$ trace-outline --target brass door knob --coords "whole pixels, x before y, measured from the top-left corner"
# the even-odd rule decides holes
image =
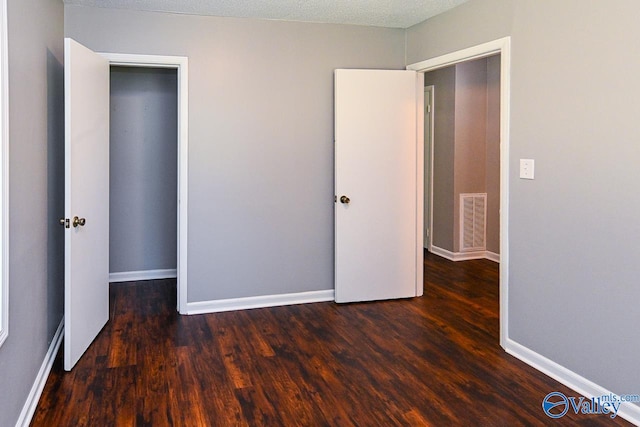
[[[348,204],[350,203],[350,199],[346,196],[344,195],[340,197],[340,202],[344,204]]]
[[[80,226],[84,226],[86,223],[86,219],[84,218],[80,218],[77,216],[76,215],[73,219],[72,224],[74,228]]]

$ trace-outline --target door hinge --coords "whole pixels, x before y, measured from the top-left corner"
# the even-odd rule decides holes
[[[432,105],[428,104],[426,106],[426,113],[431,113],[431,106]]]

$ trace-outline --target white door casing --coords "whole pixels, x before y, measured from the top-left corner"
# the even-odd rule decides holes
[[[432,160],[434,147],[433,143],[434,119],[434,97],[435,87],[431,85],[424,88],[424,184],[424,228],[423,232],[424,242],[423,247],[431,252],[432,241],[433,219],[432,211],[433,207],[433,164]]]
[[[335,296],[336,303],[422,296],[423,250],[422,245],[423,209],[419,193],[423,191],[423,75],[413,71],[387,70],[335,70]],[[341,201],[342,196],[349,198],[348,203]]]
[[[187,242],[188,234],[188,178],[189,174],[188,147],[188,112],[189,108],[188,91],[188,57],[180,56],[112,53],[108,52],[100,52],[101,56],[108,60],[110,66],[117,66],[153,68],[163,68],[176,69],[178,76],[178,133],[177,137],[178,153],[178,206],[177,217],[178,221],[177,250],[177,309],[180,314],[191,314],[187,297],[187,252],[188,246]]]
[[[65,38],[65,216],[67,223],[65,227],[65,315],[64,370],[71,370],[109,319],[109,314],[109,134],[109,64],[107,60],[71,39]],[[74,226],[73,220],[76,216],[87,220],[85,225]]]
[[[508,307],[509,295],[509,192],[509,179],[510,175],[509,168],[510,157],[509,153],[510,141],[510,85],[511,41],[509,36],[499,39],[423,61],[408,65],[407,69],[424,73],[466,61],[491,56],[497,54],[501,54],[500,83],[500,280],[500,343],[503,348],[507,349],[510,342],[509,335]]]

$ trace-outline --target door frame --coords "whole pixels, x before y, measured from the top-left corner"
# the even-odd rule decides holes
[[[511,47],[510,36],[499,39],[465,49],[460,50],[408,65],[407,69],[423,73],[470,60],[483,58],[497,54],[501,54],[500,99],[500,238],[500,273],[499,277],[500,301],[500,345],[506,349],[506,344],[509,336],[508,331],[508,293],[509,259],[508,217],[509,213],[509,167],[510,99],[510,79]],[[419,194],[418,204],[424,205],[424,194]],[[418,232],[423,233],[421,227]]]
[[[424,219],[425,225],[423,233],[427,234],[426,238],[427,242],[427,250],[431,253],[433,242],[433,182],[434,176],[433,172],[434,146],[433,142],[434,138],[435,85],[429,85],[424,87],[424,105],[427,105],[427,93],[429,93],[429,99],[430,111],[424,113],[429,115],[429,146],[425,146],[425,158],[424,162],[425,172],[425,179],[428,173],[428,180],[425,181],[428,183],[428,188],[425,186],[424,190],[428,190],[429,205],[427,210],[425,210],[425,215]],[[426,136],[427,129],[425,124],[424,128]],[[426,235],[423,234],[423,241]],[[423,143],[424,145],[424,136]]]
[[[8,336],[9,318],[9,213],[9,136],[8,70],[8,51],[7,0],[1,0],[0,5],[0,348]]]
[[[177,206],[178,204],[177,219],[177,309],[180,314],[187,314],[187,277],[188,199],[188,62],[189,57],[110,53],[99,52],[99,54],[108,60],[110,66],[116,66],[177,69],[178,86],[177,90],[178,106],[177,141],[178,147]]]

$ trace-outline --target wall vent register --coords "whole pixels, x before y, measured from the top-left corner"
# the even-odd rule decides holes
[[[487,193],[465,193],[460,195],[460,251],[477,251],[486,250],[486,201]]]

